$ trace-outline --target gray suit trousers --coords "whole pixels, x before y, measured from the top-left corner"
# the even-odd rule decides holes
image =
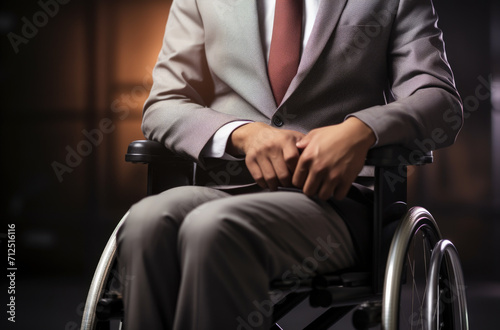
[[[273,305],[280,297],[279,293],[269,296],[269,284],[272,279],[295,280],[319,273],[329,272],[353,266],[357,258],[349,232],[344,222],[327,203],[309,198],[301,193],[280,191],[276,192],[262,192],[232,196],[225,192],[209,188],[188,186],[171,189],[158,195],[145,198],[131,208],[130,213],[118,234],[118,257],[120,272],[124,272],[127,280],[122,282],[125,308],[125,330],[152,329],[269,329]]]

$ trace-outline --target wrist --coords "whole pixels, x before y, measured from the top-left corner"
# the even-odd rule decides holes
[[[248,134],[248,130],[250,125],[255,123],[249,123],[238,127],[234,130],[232,132],[229,137],[226,147],[226,152],[232,156],[237,157],[244,156],[245,154],[244,147],[244,143]]]
[[[368,149],[374,145],[376,141],[376,137],[374,132],[369,126],[359,119],[355,117],[349,117],[343,122],[347,125],[353,130],[353,136],[357,138],[357,142],[364,146]]]

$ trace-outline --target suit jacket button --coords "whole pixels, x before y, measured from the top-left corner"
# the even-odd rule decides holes
[[[284,123],[280,117],[276,116],[274,116],[272,120],[273,124],[278,127],[280,127],[284,125]]]

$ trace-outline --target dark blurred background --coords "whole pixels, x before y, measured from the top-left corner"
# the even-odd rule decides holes
[[[16,224],[16,324],[9,323],[7,329],[77,329],[88,289],[97,261],[111,231],[131,204],[145,195],[145,166],[124,163],[124,154],[130,141],[143,138],[140,128],[142,106],[152,82],[151,71],[159,51],[170,4],[169,0],[52,0],[30,1],[11,0],[3,2],[0,14],[1,52],[0,78],[2,186],[0,233],[2,256],[6,255],[7,224]],[[493,329],[497,327],[500,307],[500,5],[498,0],[435,0],[435,6],[440,16],[440,26],[444,32],[449,60],[454,70],[458,88],[464,101],[466,116],[464,129],[453,147],[435,153],[436,164],[417,169],[411,176],[410,203],[424,205],[434,214],[444,235],[455,243],[461,255],[469,294],[471,329]],[[5,280],[6,258],[2,257],[1,270],[0,306],[7,305],[7,288]],[[6,312],[2,307],[0,318],[5,325]]]

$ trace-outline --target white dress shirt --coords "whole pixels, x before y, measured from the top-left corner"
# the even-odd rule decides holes
[[[238,159],[230,155],[225,152],[227,142],[232,132],[237,128],[252,121],[241,120],[228,123],[220,128],[207,143],[202,151],[202,156],[212,158],[219,158],[229,160],[234,160]],[[265,51],[267,60],[269,59],[269,54],[272,36],[276,3],[276,0],[257,0],[258,13],[259,19],[260,32],[263,50]],[[304,49],[308,41],[315,21],[319,6],[320,0],[303,0],[303,10],[302,49]]]

